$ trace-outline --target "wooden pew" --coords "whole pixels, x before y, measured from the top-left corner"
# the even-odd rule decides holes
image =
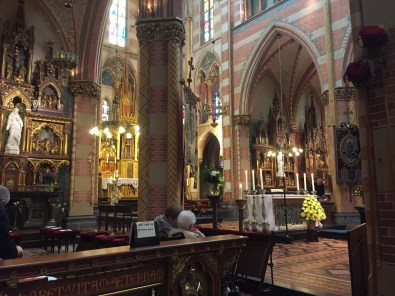
[[[202,238],[177,240],[161,242],[158,246],[135,248],[127,246],[46,256],[30,257],[0,261],[0,290],[9,296],[18,295],[27,295],[31,296],[40,295],[96,295],[116,292],[123,295],[149,295],[154,290],[162,295],[182,295],[193,292],[192,289],[199,289],[205,295],[221,295],[220,279],[223,272],[233,270],[241,251],[245,247],[246,237],[235,235],[225,235]],[[58,280],[42,283],[44,275],[56,277]]]

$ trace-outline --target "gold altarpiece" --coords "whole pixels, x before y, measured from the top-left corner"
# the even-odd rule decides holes
[[[269,111],[269,120],[265,121],[264,119],[259,120],[253,127],[252,142],[252,150],[253,166],[256,178],[255,182],[260,188],[261,184],[260,176],[262,171],[262,176],[263,186],[265,190],[276,188],[283,188],[283,182],[285,179],[285,184],[286,190],[296,190],[296,172],[295,159],[285,154],[282,160],[283,164],[284,178],[277,175],[278,163],[277,157],[273,157],[270,153],[277,150],[281,140],[283,143],[290,143],[290,132],[288,132],[289,121],[284,111],[281,107],[281,103],[276,93]]]
[[[121,200],[134,199],[138,197],[138,145],[139,131],[137,123],[137,104],[135,86],[135,81],[132,70],[127,63],[127,57],[124,60],[117,56],[107,61],[103,67],[105,72],[113,79],[112,84],[114,91],[114,95],[113,99],[101,98],[101,120],[98,127],[90,131],[99,137],[99,169],[100,181],[102,192],[102,197],[106,199],[114,197],[114,195]],[[118,77],[118,72],[122,73],[122,77]]]
[[[71,95],[62,98],[62,88],[67,78],[62,75],[64,69],[53,60],[53,43],[48,41],[45,57],[33,63],[34,43],[34,28],[25,29],[23,2],[19,4],[15,25],[8,21],[4,24],[0,56],[1,69],[0,87],[0,183],[8,188],[11,193],[11,204],[17,200],[22,201],[24,205],[24,219],[27,224],[33,225],[54,224],[54,202],[64,199],[65,182],[58,183],[62,176],[66,176],[68,171],[61,168],[70,164],[69,147],[70,143],[71,123],[70,112],[65,112],[64,107],[65,101],[70,106],[72,99]],[[15,121],[19,127],[15,128]]]

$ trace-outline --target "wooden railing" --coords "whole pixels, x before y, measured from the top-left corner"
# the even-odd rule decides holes
[[[133,291],[149,291],[153,289],[163,295],[182,295],[193,292],[191,289],[199,289],[205,295],[220,295],[220,281],[222,272],[234,270],[240,251],[245,247],[246,237],[235,235],[224,235],[211,237],[161,242],[160,246],[155,246],[139,248],[118,247],[47,256],[30,257],[0,261],[0,290],[7,295],[96,295],[115,292],[125,295],[133,295]],[[52,276],[58,280],[48,281],[44,276]],[[196,287],[190,283],[196,283]]]

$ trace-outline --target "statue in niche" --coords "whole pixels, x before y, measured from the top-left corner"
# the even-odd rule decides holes
[[[281,177],[285,176],[284,175],[284,156],[282,152],[279,152],[276,157],[277,159],[277,172],[276,176]]]
[[[99,157],[103,158],[107,158],[111,157],[112,158],[116,156],[116,150],[115,145],[112,145],[111,142],[107,141],[106,141],[101,144],[101,145]]]
[[[19,114],[19,110],[16,106],[11,113],[9,115],[7,121],[6,130],[10,131],[9,132],[9,135],[5,149],[6,154],[7,153],[14,154],[19,154],[20,152],[20,148],[19,150],[22,129],[23,125],[23,122]]]
[[[13,73],[12,65],[9,63],[7,63],[6,70],[6,79],[12,79],[12,71]]]
[[[22,64],[20,67],[19,65],[17,78],[16,80],[20,82],[24,82],[25,80],[26,73],[26,69]]]

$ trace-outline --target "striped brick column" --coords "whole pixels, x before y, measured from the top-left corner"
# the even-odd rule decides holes
[[[89,134],[89,130],[93,127],[97,125],[98,107],[100,95],[100,86],[93,82],[89,81],[73,81],[69,83],[69,87],[74,97],[73,124],[73,129],[72,133],[73,137],[71,152],[70,202],[70,216],[93,215],[93,204],[97,202],[97,198],[98,192],[97,188],[98,176],[98,153],[97,141],[92,139]]]
[[[234,137],[233,148],[232,146],[234,152],[233,167],[232,166],[234,172],[233,177],[233,183],[238,185],[233,186],[233,199],[236,199],[240,196],[238,184],[241,182],[243,190],[252,189],[250,188],[245,188],[246,179],[245,178],[245,171],[247,170],[249,177],[250,175],[250,160],[249,135],[249,128],[251,117],[250,115],[234,115],[232,118],[232,124],[234,131],[235,136]],[[251,179],[249,179],[249,183],[251,183]]]
[[[137,35],[140,46],[140,80],[139,103],[139,124],[140,128],[139,149],[139,220],[152,219],[163,212],[168,205],[181,203],[182,190],[181,186],[183,169],[182,108],[182,96],[180,83],[181,75],[181,50],[185,37],[185,31],[183,23],[180,19],[170,18],[168,19],[148,19],[137,22]]]

